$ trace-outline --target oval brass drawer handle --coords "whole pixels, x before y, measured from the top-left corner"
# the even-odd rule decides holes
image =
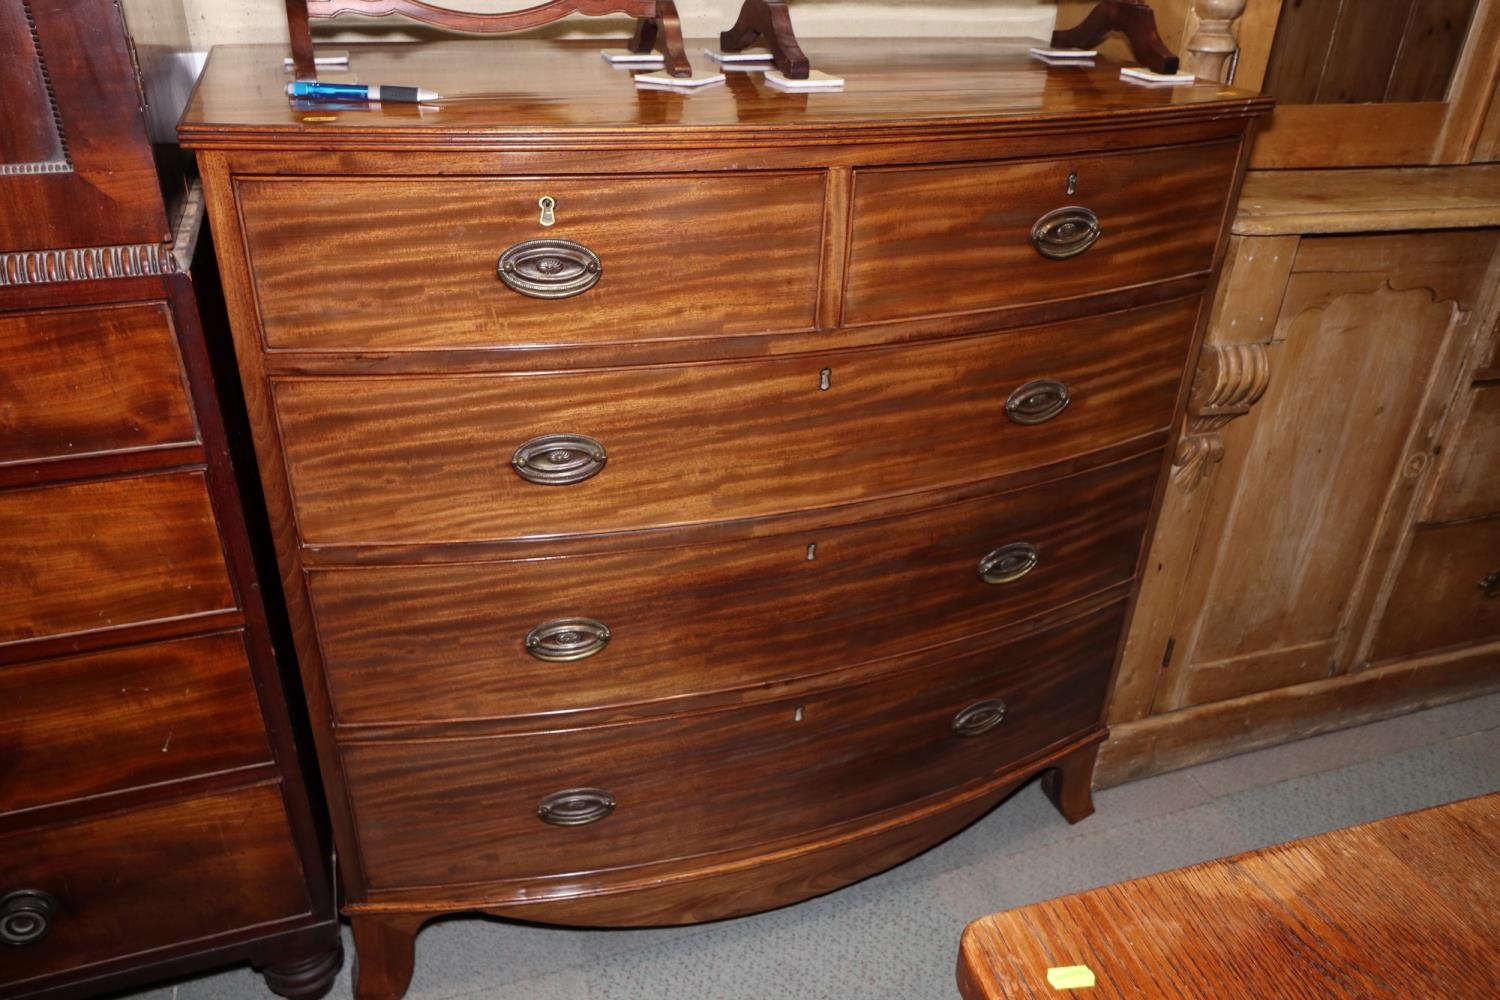
[[[1068,385],[1055,379],[1038,379],[1029,381],[1018,388],[1009,396],[1005,405],[1005,413],[1012,422],[1023,425],[1034,425],[1046,422],[1061,414],[1071,401]]]
[[[598,474],[607,462],[607,452],[600,442],[586,435],[554,434],[530,439],[515,450],[511,464],[519,476],[529,482],[542,485],[569,485],[585,481]]]
[[[553,620],[541,624],[530,630],[525,639],[526,651],[536,659],[551,662],[569,662],[588,658],[602,651],[609,643],[611,636],[609,628],[597,620],[579,617]]]
[[[1097,215],[1088,208],[1077,206],[1066,206],[1046,213],[1037,220],[1031,232],[1031,240],[1038,253],[1045,258],[1055,260],[1064,260],[1081,254],[1091,247],[1102,233]]]
[[[510,288],[529,297],[545,299],[560,299],[578,295],[593,287],[602,277],[602,265],[599,258],[592,250],[576,242],[559,239],[532,239],[514,245],[502,253],[497,264],[498,277]]]
[[[19,890],[10,893],[0,900],[0,943],[15,946],[23,946],[36,943],[46,936],[51,927],[51,921],[58,907],[57,900],[48,893],[38,890]]]
[[[603,819],[612,813],[616,806],[616,801],[610,793],[601,789],[589,788],[576,788],[555,792],[542,799],[537,810],[539,818],[552,825],[568,827],[586,825]]]
[[[1030,572],[1037,564],[1039,556],[1038,551],[1033,545],[1023,542],[1015,542],[997,548],[981,559],[978,569],[981,579],[988,584],[1007,584],[1019,580]]]
[[[1479,587],[1486,598],[1495,598],[1500,597],[1500,569],[1480,581]]]
[[[953,732],[962,737],[974,737],[988,732],[998,726],[1005,716],[1006,707],[1003,700],[996,698],[977,702],[959,711],[951,723]]]

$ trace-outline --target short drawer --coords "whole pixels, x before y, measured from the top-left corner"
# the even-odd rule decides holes
[[[1132,576],[1160,463],[1160,452],[1130,462],[1026,490],[953,504],[922,513],[807,533],[773,534],[731,543],[476,564],[310,570],[308,576],[325,669],[340,722],[385,723],[527,715],[667,699],[715,690],[748,687],[957,642],[1125,582]]]
[[[198,433],[188,400],[183,370],[166,304],[153,303],[115,307],[12,313],[0,316],[0,465],[197,442]]]
[[[1434,521],[1449,521],[1500,514],[1500,384],[1488,384],[1472,389],[1472,404],[1461,433],[1445,457],[1430,517]]]
[[[1082,620],[1010,646],[973,653],[906,673],[807,697],[655,721],[535,735],[343,745],[342,753],[368,884],[377,888],[472,882],[594,872],[772,843],[916,802],[999,772],[1033,752],[1085,731],[1098,722],[1124,609],[1117,604]],[[597,790],[560,803],[570,790]]]
[[[142,623],[231,609],[236,606],[203,474],[189,471],[0,493],[0,581],[0,643]]]
[[[9,934],[0,963],[0,988],[117,959],[147,957],[151,951],[243,932],[246,936],[266,932],[267,926],[308,913],[311,905],[278,787],[261,786],[1,836],[0,907],[11,913],[0,932]],[[28,919],[17,910],[50,911],[43,917]]]
[[[302,540],[310,544],[456,541],[616,531],[776,514],[983,480],[1065,459],[1164,430],[1171,420],[1197,306],[1197,299],[1064,324],[912,346],[864,349],[763,360],[531,375],[282,378],[272,384]]]
[[[1038,161],[859,171],[855,186],[844,317],[850,325],[983,310],[1074,297],[1209,271],[1238,154],[1237,142]]]
[[[824,200],[824,174],[811,172],[634,177],[477,179],[240,179],[236,187],[265,341],[269,349],[355,350],[589,344],[631,340],[697,338],[810,328],[814,322]],[[572,292],[565,298],[540,298],[512,289],[502,278],[502,255],[529,242],[512,277],[532,275],[543,294]],[[594,272],[575,249],[531,243],[560,240],[593,254]],[[544,225],[539,201],[551,199],[553,225]]]
[[[1457,524],[1418,527],[1395,583],[1372,648],[1371,659],[1376,661],[1450,646],[1500,639],[1500,516]]]
[[[272,759],[242,637],[236,632],[0,668],[0,704],[6,705],[6,724],[0,731],[0,813],[267,762]]]

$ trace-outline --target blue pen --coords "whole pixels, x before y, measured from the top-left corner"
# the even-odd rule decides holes
[[[411,103],[437,101],[440,95],[432,91],[418,88],[386,85],[337,84],[312,81],[296,81],[287,84],[286,89],[289,96],[302,98],[369,101],[373,102],[390,101]]]

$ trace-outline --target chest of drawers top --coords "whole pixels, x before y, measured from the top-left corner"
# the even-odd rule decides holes
[[[322,74],[335,82],[413,81],[442,95],[434,107],[388,106],[365,109],[288,101],[280,46],[234,46],[217,48],[178,128],[188,147],[263,149],[274,135],[274,145],[334,149],[498,149],[639,148],[643,140],[665,146],[763,142],[781,145],[838,132],[841,143],[903,139],[925,134],[946,140],[984,136],[1037,136],[1099,124],[1121,135],[1129,128],[1262,115],[1271,100],[1204,80],[1190,86],[1148,87],[1121,81],[1115,63],[1083,67],[1047,67],[1028,55],[1028,39],[818,39],[808,45],[817,68],[846,79],[844,90],[828,93],[788,93],[768,85],[760,74],[730,71],[726,84],[688,93],[637,89],[628,73],[601,60],[598,41],[579,43],[475,40],[425,44],[356,46],[349,74]],[[579,171],[598,173],[601,161],[579,162]],[[713,64],[701,54],[696,60],[700,73]]]

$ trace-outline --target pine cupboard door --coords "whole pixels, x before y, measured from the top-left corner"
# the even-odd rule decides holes
[[[1500,3],[1495,0],[1383,0],[1379,3],[1327,2],[1323,0],[1250,0],[1239,28],[1240,57],[1232,81],[1235,86],[1262,90],[1278,99],[1278,110],[1257,135],[1250,165],[1253,169],[1465,163],[1494,157],[1494,141],[1486,121],[1500,69],[1500,47],[1494,42],[1500,27]]]
[[[1168,494],[1116,691],[1111,721],[1123,723],[1347,675],[1363,669],[1367,634],[1402,545],[1473,335],[1473,316],[1485,303],[1497,236],[1493,229],[1409,234],[1239,239],[1232,249],[1210,338],[1240,337],[1238,345],[1210,345],[1206,353],[1241,351],[1259,358],[1264,395],[1240,418],[1215,431],[1223,461],[1210,473],[1180,463]],[[1277,303],[1280,309],[1251,310],[1235,297]],[[1192,452],[1192,426],[1178,461]]]

